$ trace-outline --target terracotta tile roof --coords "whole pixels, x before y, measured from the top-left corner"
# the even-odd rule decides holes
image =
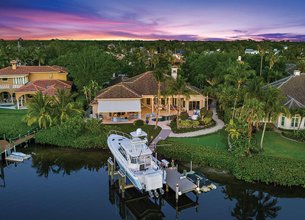
[[[52,72],[67,73],[67,71],[65,68],[57,66],[16,66],[18,67],[14,70],[10,65],[9,67],[7,67],[0,69],[0,75],[24,75],[28,74],[32,72]]]
[[[303,73],[299,75],[293,75],[277,81],[270,84],[272,86],[279,88],[287,98],[284,105],[291,109],[296,108],[305,108],[305,73]]]
[[[138,98],[143,96],[141,95],[157,95],[158,87],[157,81],[154,76],[153,72],[149,71],[125,80],[124,81],[104,89],[100,91],[96,98],[100,99],[115,98]],[[191,94],[197,94],[201,95],[199,89],[189,85],[186,86],[190,90]],[[167,88],[168,82],[169,81],[166,81],[161,83],[161,92],[166,90],[165,89]],[[165,76],[169,78],[171,77],[169,76]]]
[[[97,96],[96,98],[102,99],[117,98],[141,98],[141,95],[138,94],[134,91],[126,86],[122,83],[120,83],[115,85],[114,85],[102,90]]]
[[[41,91],[44,95],[45,94],[52,96],[55,94],[58,89],[68,89],[70,90],[72,86],[72,82],[68,81],[56,80],[38,80],[36,81],[30,82],[23,86],[19,88],[14,92],[18,93],[35,92]]]

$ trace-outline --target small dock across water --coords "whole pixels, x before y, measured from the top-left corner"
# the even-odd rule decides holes
[[[18,158],[9,155],[12,150],[16,151],[16,146],[20,145],[21,144],[26,143],[35,137],[35,136],[37,129],[35,129],[30,131],[27,134],[23,135],[19,135],[18,137],[9,139],[9,141],[5,140],[0,140],[0,155],[4,154],[5,159],[9,161],[18,162],[20,162]]]

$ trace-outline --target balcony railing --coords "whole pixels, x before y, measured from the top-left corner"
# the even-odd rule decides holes
[[[14,85],[6,84],[2,84],[1,86],[0,84],[0,89],[16,89],[21,87],[22,86],[24,85],[20,84],[12,84]]]

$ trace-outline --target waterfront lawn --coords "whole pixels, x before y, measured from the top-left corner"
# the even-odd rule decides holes
[[[270,131],[266,131],[263,148],[264,146],[264,154],[267,155],[278,157],[289,158],[294,159],[300,159],[305,160],[305,144],[296,142],[286,139],[283,137],[278,133]],[[257,134],[258,142],[259,143],[261,142],[259,142],[261,135],[260,133],[258,136]]]
[[[264,150],[262,154],[268,156],[283,157],[281,158],[300,159],[305,160],[305,147],[304,143],[300,143],[285,139],[278,133],[271,131],[266,131],[265,135],[264,144],[263,143]],[[226,131],[222,130],[213,134],[203,136],[188,138],[170,138],[169,140],[179,143],[197,145],[204,147],[221,149],[225,151],[228,149],[227,144],[227,140]],[[257,143],[260,144],[261,132],[257,136]]]
[[[237,157],[228,151],[226,145],[226,135],[224,131],[222,131],[215,134],[193,138],[171,138],[165,141],[165,142],[171,145],[162,145],[157,148],[157,151],[166,158],[183,161],[192,161],[197,164],[217,168],[228,171],[238,179],[251,182],[273,183],[288,186],[301,186],[305,188],[305,172],[304,168],[305,156],[305,148],[304,144],[297,143],[283,138],[280,134],[271,131],[266,132],[264,144],[264,150],[262,153],[254,154],[250,157]],[[256,136],[259,140],[261,134],[260,133]]]
[[[22,120],[25,115],[26,115],[27,111],[28,110],[18,110],[4,109],[0,109],[0,135],[1,135],[5,134],[7,138],[12,138],[17,136],[20,134],[24,134],[31,128]]]
[[[118,130],[128,134],[133,131],[134,131],[138,128],[140,128],[148,134],[148,139],[150,142],[151,138],[154,138],[160,133],[161,129],[160,127],[157,127],[157,129],[154,129],[155,126],[153,125],[149,125],[145,124],[141,126],[137,126],[133,124],[119,124],[115,125],[106,125],[104,126],[108,129],[106,130]]]
[[[221,130],[217,132],[212,134],[197,137],[177,138],[169,138],[169,140],[173,140],[173,141],[187,144],[190,143],[188,144],[198,145],[211,148],[216,148],[226,150],[227,148],[227,139],[226,134],[224,130]]]

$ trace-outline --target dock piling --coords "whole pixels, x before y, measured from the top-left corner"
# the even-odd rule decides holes
[[[179,197],[179,185],[177,182],[176,187],[175,193],[176,201],[176,205],[178,203]]]

